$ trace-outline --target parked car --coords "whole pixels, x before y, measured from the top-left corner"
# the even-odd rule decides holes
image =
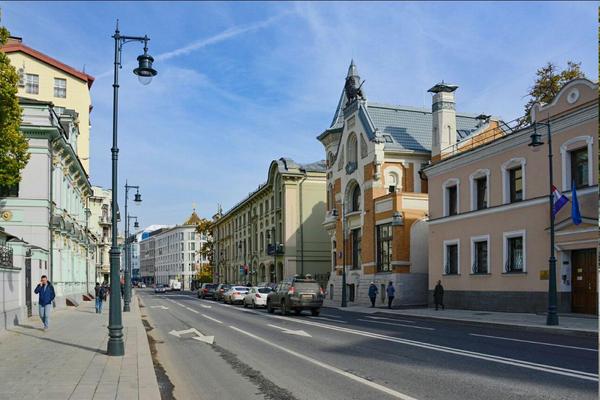
[[[142,282],[141,281],[138,285],[139,288],[146,288],[146,284]]]
[[[226,291],[230,289],[232,285],[228,284],[219,284],[216,290],[215,289],[215,294],[214,299],[218,301],[223,301],[223,296]]]
[[[273,290],[268,287],[259,287],[255,286],[257,287],[252,287],[244,297],[243,303],[244,307],[251,306],[254,308],[261,307],[266,307],[266,302],[268,294]]]
[[[292,277],[286,279],[279,283],[275,290],[268,294],[267,301],[267,309],[269,313],[273,313],[276,308],[280,309],[282,315],[286,315],[292,310],[298,315],[304,310],[310,310],[313,316],[318,316],[323,303],[324,297],[323,291],[319,284],[313,279],[304,279],[296,277]]]
[[[167,291],[165,286],[163,285],[156,285],[154,289],[154,293],[165,293]]]
[[[249,288],[245,286],[233,286],[224,293],[223,297],[224,303],[234,304],[235,303],[242,303],[246,294],[249,292]]]
[[[214,298],[215,296],[215,292],[218,286],[218,284],[208,283],[204,283],[198,290],[197,294],[199,298],[203,299],[208,298]]]

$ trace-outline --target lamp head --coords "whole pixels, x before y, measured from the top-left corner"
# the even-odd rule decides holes
[[[527,145],[531,147],[533,151],[538,151],[540,148],[544,143],[541,138],[541,134],[537,133],[537,124],[533,125],[534,130],[532,134],[530,136],[531,140],[529,144]]]
[[[152,56],[147,53],[147,40],[144,47],[144,53],[137,57],[138,63],[138,67],[133,70],[134,74],[138,76],[139,82],[144,85],[148,85],[152,80],[153,77],[157,75],[157,72],[152,66],[154,59]]]
[[[141,194],[138,192],[140,191],[137,191],[134,197],[134,202],[136,205],[140,205],[141,201],[142,203]]]
[[[134,228],[137,229],[139,228],[139,224],[137,220],[134,222]]]

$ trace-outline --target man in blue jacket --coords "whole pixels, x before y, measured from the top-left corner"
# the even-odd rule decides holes
[[[39,307],[39,314],[42,321],[44,325],[44,330],[47,330],[49,326],[49,319],[50,311],[52,307],[52,303],[55,297],[54,288],[48,280],[46,275],[42,275],[41,281],[37,286],[34,291],[35,293],[39,295],[39,299],[38,303]]]

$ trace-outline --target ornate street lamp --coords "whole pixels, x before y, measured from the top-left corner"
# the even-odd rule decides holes
[[[559,325],[559,321],[557,311],[557,296],[556,273],[555,240],[555,216],[553,211],[554,207],[553,193],[553,165],[552,140],[549,119],[547,123],[533,122],[533,132],[530,137],[531,141],[529,144],[533,151],[538,151],[544,143],[542,140],[542,135],[537,132],[537,125],[546,126],[547,130],[548,157],[549,175],[549,195],[548,193],[550,224],[550,246],[549,269],[548,304],[547,325]]]
[[[137,223],[137,217],[129,216],[128,213],[128,195],[129,189],[136,189],[136,193],[134,197],[134,204],[141,205],[141,195],[139,192],[139,186],[129,185],[126,181],[125,190],[125,258],[124,279],[125,283],[123,312],[130,312],[131,294],[131,269],[130,252],[129,223],[130,219],[136,219],[135,225]]]
[[[120,264],[120,252],[117,241],[118,231],[117,220],[118,196],[118,108],[119,70],[122,66],[121,60],[122,48],[125,43],[135,41],[144,43],[144,54],[138,57],[139,66],[134,71],[143,84],[147,84],[158,73],[152,67],[152,57],[147,54],[147,44],[150,39],[146,36],[142,37],[120,35],[118,20],[113,38],[115,43],[114,60],[113,105],[113,141],[111,150],[112,156],[112,228],[112,243],[110,251],[110,283],[111,287],[110,294],[109,325],[108,326],[109,336],[106,353],[110,356],[123,356],[125,351],[122,328],[122,317],[120,305],[120,280],[119,276]]]

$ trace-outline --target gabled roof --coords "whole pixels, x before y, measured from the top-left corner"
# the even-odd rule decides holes
[[[21,52],[26,54],[49,65],[86,82],[90,89],[95,79],[94,77],[84,72],[79,71],[74,68],[55,59],[29,47],[18,41],[13,40],[2,47],[0,47],[0,51],[7,53]]]

